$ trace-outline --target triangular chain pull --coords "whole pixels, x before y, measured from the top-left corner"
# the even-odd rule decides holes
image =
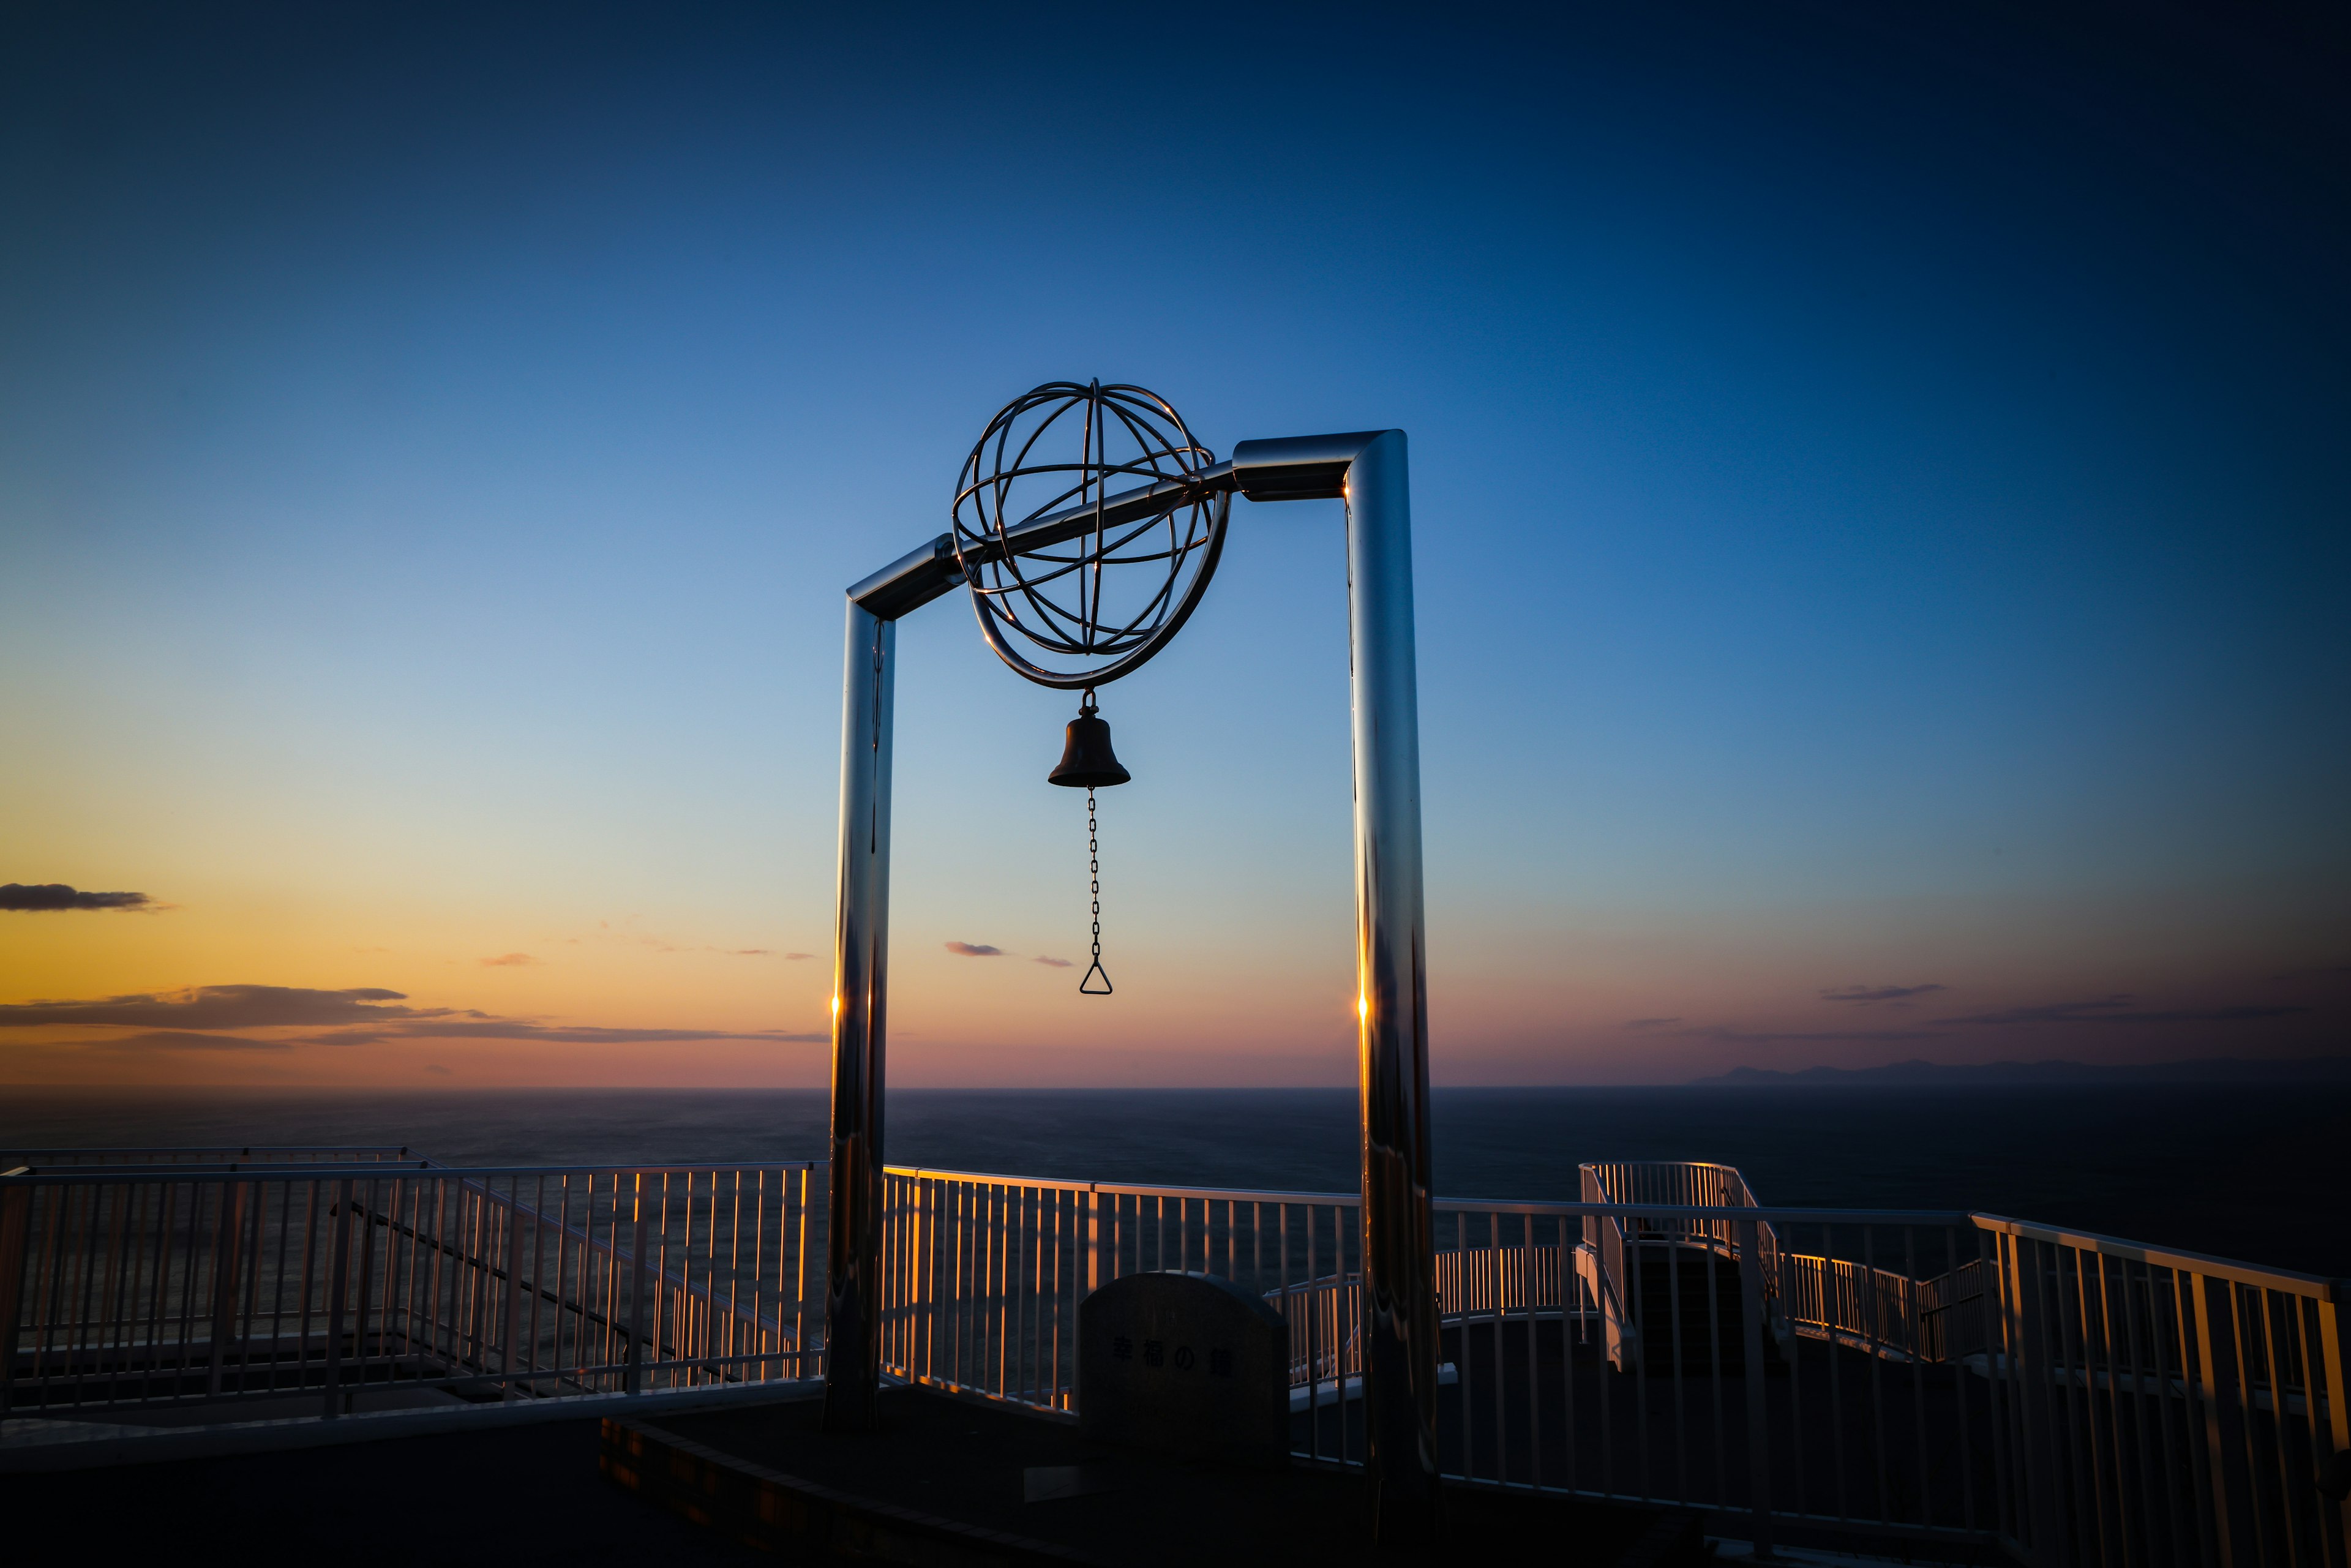
[[[1090,866],[1092,923],[1092,966],[1081,980],[1080,990],[1082,995],[1113,995],[1113,987],[1101,962],[1098,835],[1094,789],[1090,786],[1087,790]],[[1093,983],[1098,977],[1101,982],[1098,989]]]

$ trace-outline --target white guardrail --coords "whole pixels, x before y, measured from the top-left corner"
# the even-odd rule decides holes
[[[219,1405],[230,1421],[242,1405],[284,1414],[296,1400],[322,1418],[432,1399],[501,1401],[791,1378],[821,1369],[808,1348],[810,1267],[821,1277],[822,1166],[802,1164],[457,1170],[370,1149],[340,1164],[304,1163],[339,1151],[313,1150],[248,1163],[137,1157],[137,1166],[58,1160],[0,1176],[0,1416],[102,1416],[127,1406]]]
[[[1728,1166],[1590,1167],[1587,1191],[1638,1195],[1575,1204],[1436,1202],[1441,1323],[1440,1461],[1448,1475],[1477,1484],[1689,1506],[1740,1539],[1894,1539],[1919,1552],[1997,1546],[2029,1563],[2345,1564],[2346,1425],[2340,1282],[1977,1214],[1764,1208]],[[1262,1292],[1290,1322],[1296,1453],[1351,1464],[1362,1460],[1353,1196],[1064,1181],[893,1166],[887,1174],[883,1362],[895,1375],[1053,1412],[1073,1411],[1076,1304],[1090,1289],[1135,1270],[1199,1269]]]
[[[1763,1207],[1729,1166],[1587,1166],[1580,1203],[1437,1201],[1440,1467],[1468,1484],[1688,1506],[1716,1532],[1768,1544],[1879,1542],[1918,1555],[2000,1550],[2031,1563],[2309,1563],[2347,1568],[2344,1283],[1978,1214]],[[820,1164],[452,1170],[393,1148],[11,1153],[0,1179],[0,1415],[101,1419],[130,1406],[220,1405],[224,1419],[293,1399],[323,1418],[414,1397],[492,1402],[780,1381],[820,1373],[826,1167]],[[1362,1462],[1358,1212],[1354,1195],[1076,1182],[893,1166],[885,1175],[883,1364],[890,1375],[1062,1416],[1075,1412],[1075,1308],[1087,1291],[1139,1270],[1196,1269],[1259,1291],[1290,1322],[1294,1450],[1306,1461]]]

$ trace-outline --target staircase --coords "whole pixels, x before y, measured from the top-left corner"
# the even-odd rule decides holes
[[[1639,1366],[1652,1374],[1710,1374],[1718,1363],[1725,1375],[1745,1370],[1740,1247],[1742,1236],[1753,1239],[1766,1285],[1766,1329],[1779,1341],[1789,1332],[1771,1287],[1779,1273],[1779,1245],[1770,1224],[1667,1214],[1669,1209],[1758,1207],[1742,1175],[1733,1167],[1694,1162],[1586,1164],[1580,1167],[1582,1201],[1595,1204],[1655,1206],[1661,1212],[1588,1216],[1575,1260],[1578,1276],[1600,1311],[1607,1358],[1622,1371]]]
[[[1718,1364],[1725,1375],[1744,1371],[1741,1298],[1738,1260],[1727,1252],[1658,1238],[1633,1239],[1638,1271],[1631,1316],[1638,1330],[1638,1341],[1653,1358],[1647,1370],[1661,1376],[1675,1370],[1677,1349],[1680,1370],[1689,1375],[1710,1374]],[[1708,1291],[1708,1257],[1712,1256],[1712,1291]]]

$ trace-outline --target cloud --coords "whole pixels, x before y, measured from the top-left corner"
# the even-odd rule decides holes
[[[1938,982],[1908,986],[1850,986],[1823,989],[1817,994],[1824,1000],[1869,1003],[1893,1002],[1946,990],[1947,987]]]
[[[730,948],[706,944],[678,943],[659,936],[637,930],[614,928],[611,921],[599,922],[597,935],[603,939],[628,942],[664,955],[704,953],[727,956],[776,956],[775,950],[762,947]],[[810,955],[796,953],[782,955],[788,958],[808,958]],[[580,945],[580,937],[563,938],[568,945]],[[632,915],[622,923],[623,928],[639,917]]]
[[[282,1051],[300,1046],[357,1047],[416,1040],[501,1040],[616,1045],[738,1040],[785,1043],[829,1043],[830,1033],[758,1030],[611,1028],[551,1024],[465,1009],[410,1008],[404,994],[374,987],[332,991],[249,985],[193,988],[182,992],[127,995],[92,1000],[0,1004],[0,1028],[61,1027],[134,1028],[143,1032],[80,1043],[79,1049],[110,1051],[176,1049]],[[262,1039],[228,1031],[322,1025],[321,1032]]]
[[[148,1031],[112,1039],[81,1042],[78,1049],[88,1051],[136,1051],[161,1050],[232,1051],[283,1051],[293,1049],[289,1041],[168,1030]]]
[[[2250,1021],[2299,1015],[2310,1009],[2298,1006],[2247,1004],[2208,1009],[2132,1010],[2133,997],[2126,993],[2095,999],[2020,1008],[1948,1019],[1952,1024],[1988,1026],[2067,1023],[2201,1023]]]
[[[450,1076],[453,1070],[446,1065],[437,1064],[427,1064],[423,1071],[429,1074],[439,1076]]]
[[[1677,1037],[1714,1040],[1740,1045],[1836,1042],[1904,1042],[1948,1040],[1950,1036],[1919,1029],[1852,1030],[1802,1031],[1772,1031],[1747,1030],[1720,1026],[1704,1026],[1674,1030]]]
[[[1032,961],[1038,964],[1062,968],[1073,967],[1072,961],[1041,955],[1035,957]]]
[[[984,957],[1004,956],[1002,949],[993,946],[956,941],[949,941],[945,944],[946,949],[951,953],[965,956]]]
[[[815,955],[803,952],[789,952],[783,955],[784,958],[789,961],[795,961],[811,959]]]
[[[1677,1017],[1667,1017],[1641,1018],[1626,1021],[1624,1027],[1632,1030],[1643,1030],[1658,1028],[1680,1022],[1681,1019]]]
[[[2351,963],[2347,963],[2283,972],[2269,977],[2272,980],[2280,982],[2351,976]]]
[[[83,892],[63,883],[29,884],[12,883],[0,885],[0,911],[45,912],[73,910],[141,910],[154,907],[154,902],[147,894],[136,892]]]
[[[498,956],[484,958],[478,961],[484,967],[519,967],[537,966],[542,961],[527,953],[511,952]]]
[[[772,1030],[675,1030],[556,1025],[474,1014],[457,1018],[398,1022],[381,1028],[345,1029],[315,1035],[293,1037],[296,1043],[327,1046],[357,1046],[421,1039],[506,1040],[566,1043],[611,1044],[684,1043],[725,1040],[759,1040],[783,1042],[830,1042],[830,1033],[798,1033]]]
[[[254,985],[196,987],[172,992],[120,995],[89,1000],[46,1000],[0,1005],[0,1028],[109,1026],[205,1030],[296,1026],[356,1024],[399,1019],[435,1019],[465,1016],[451,1009],[422,1009],[388,1004],[405,1002],[405,994],[376,987],[330,990]]]

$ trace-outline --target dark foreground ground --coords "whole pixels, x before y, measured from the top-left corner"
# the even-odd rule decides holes
[[[868,1558],[942,1565],[1134,1564],[1138,1568],[1354,1563],[1539,1562],[1563,1568],[1667,1568],[1707,1557],[1694,1518],[1676,1511],[1591,1504],[1447,1488],[1437,1537],[1426,1550],[1384,1560],[1374,1548],[1367,1484],[1362,1473],[1308,1464],[1259,1469],[1173,1459],[1093,1443],[1075,1426],[916,1388],[885,1391],[881,1430],[857,1437],[822,1434],[818,1402],[609,1424],[605,1467],[620,1484],[705,1521],[716,1532],[792,1553],[843,1549]],[[1035,1499],[1048,1486],[1066,1495]]]
[[[772,1564],[776,1560],[642,1501],[603,1479],[599,1470],[600,1422],[583,1419],[478,1432],[52,1474],[0,1475],[0,1520],[11,1562],[22,1563],[289,1563],[381,1568],[412,1564]]]
[[[12,1561],[29,1563],[448,1564],[731,1564],[895,1561],[941,1564],[1110,1563],[1249,1565],[1373,1561],[1363,1476],[1311,1466],[1259,1470],[1185,1463],[1101,1449],[1071,1426],[913,1389],[885,1394],[883,1431],[860,1439],[820,1435],[815,1400],[628,1423],[572,1420],[486,1431],[43,1474],[0,1475],[0,1521]],[[1702,1555],[1694,1523],[1661,1511],[1547,1502],[1452,1492],[1437,1548],[1404,1561],[1539,1561],[1566,1568],[1665,1568]],[[1031,1470],[1060,1477],[1065,1495],[1030,1501]]]

